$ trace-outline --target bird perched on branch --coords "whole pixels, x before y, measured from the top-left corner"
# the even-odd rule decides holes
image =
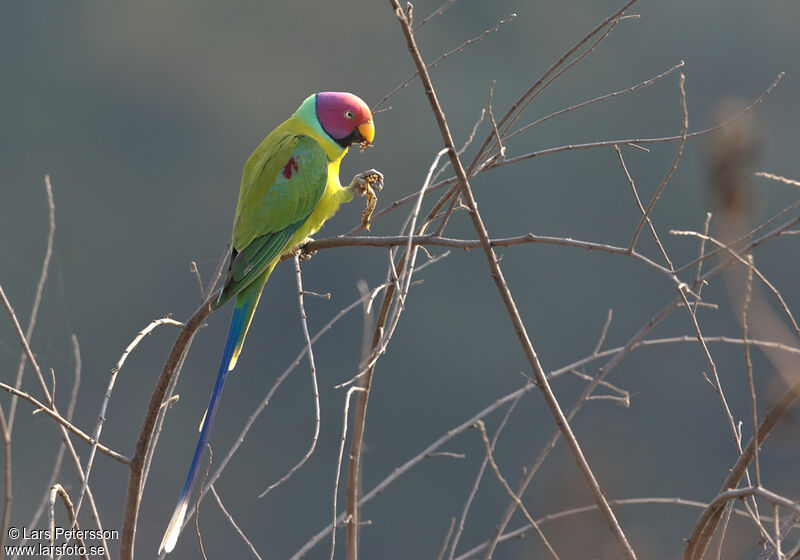
[[[293,115],[269,134],[249,157],[244,167],[233,227],[231,260],[224,286],[212,307],[217,309],[231,299],[236,299],[233,314],[217,377],[200,430],[200,435],[186,480],[173,515],[158,550],[172,552],[180,532],[227,374],[234,368],[263,288],[277,262],[319,229],[338,209],[340,204],[351,200],[354,192],[374,198],[374,191],[382,188],[383,176],[373,169],[357,174],[346,188],[341,185],[339,179],[340,162],[352,144],[360,144],[363,149],[374,140],[374,126],[371,113],[365,102],[353,94],[340,92],[323,92],[309,96]]]

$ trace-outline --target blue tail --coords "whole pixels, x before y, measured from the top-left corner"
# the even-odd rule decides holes
[[[256,280],[236,296],[236,303],[218,373],[208,407],[200,429],[200,434],[186,480],[178,500],[177,505],[159,548],[159,555],[162,551],[171,552],[174,548],[185,517],[194,484],[196,480],[204,450],[206,446],[228,372],[234,368],[266,278]]]

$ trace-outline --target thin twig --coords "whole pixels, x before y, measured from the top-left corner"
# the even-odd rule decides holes
[[[77,500],[76,511],[79,515],[80,510],[88,483],[103,426],[106,419],[106,414],[108,405],[118,374],[127,358],[143,338],[148,335],[157,327],[161,325],[170,325],[182,328],[183,324],[170,318],[161,318],[153,321],[141,331],[137,335],[133,340],[125,349],[116,365],[112,370],[106,391],[102,402],[94,432],[92,438],[92,444],[85,468],[85,477]]]
[[[535,376],[539,388],[557,425],[561,431],[574,459],[599,507],[602,514],[624,557],[630,560],[634,560],[636,557],[587,462],[562,410],[551,389],[542,368],[504,278],[476,204],[466,172],[459,159],[444,114],[436,96],[424,62],[417,47],[408,21],[400,8],[398,0],[391,0],[396,16],[405,35],[408,48],[420,74],[424,88],[445,144],[448,149],[452,167],[456,173],[460,190],[469,209],[469,214],[480,240],[488,263],[490,274],[495,283],[523,350]],[[348,559],[355,560],[355,556]]]
[[[798,378],[764,416],[758,428],[730,471],[722,486],[721,492],[735,488],[746,473],[748,466],[752,461],[755,453],[755,441],[764,442],[771,431],[800,394],[800,378]],[[720,504],[710,506],[700,517],[686,543],[686,548],[683,556],[684,560],[698,560],[702,558],[722,515],[727,500],[723,500]]]
[[[237,524],[232,516],[225,507],[213,484],[210,486],[210,490],[223,514],[236,532],[248,547],[257,559],[261,560],[261,556],[260,556],[251,542],[246,536]]]
[[[49,228],[45,255],[39,280],[37,286],[28,326],[25,335],[26,340],[30,343],[36,322],[44,288],[48,276],[49,266],[53,252],[54,237],[55,229],[55,210],[52,187],[49,174],[44,177],[49,211]],[[9,411],[8,424],[9,438],[13,429],[17,403],[17,398],[15,395],[11,400]],[[16,390],[20,388],[26,359],[26,355],[23,353],[20,358],[15,385]]]
[[[750,352],[748,316],[748,312],[751,302],[753,271],[753,255],[748,255],[747,259],[749,263],[747,270],[744,301],[742,307],[741,317],[742,329],[742,338],[744,342],[744,352],[751,409],[751,416],[754,446],[754,480],[757,487],[761,486],[759,455],[757,408],[752,362]]]
[[[641,88],[649,86],[661,79],[671,74],[676,70],[684,66],[684,60],[680,62],[664,72],[644,81],[638,83],[628,88],[600,96],[565,108],[540,118],[533,122],[520,128],[515,131],[504,136],[504,139],[507,141],[531,128],[549,120],[575,110],[580,109],[589,105],[619,96],[631,93]]]
[[[761,177],[784,183],[789,185],[796,186],[800,186],[800,181],[793,180],[782,176],[766,172],[756,172],[755,175]]]
[[[730,254],[735,261],[739,262],[750,269],[775,297],[781,309],[789,321],[796,337],[800,341],[800,326],[794,316],[785,300],[778,289],[755,267],[745,259],[743,251],[737,251],[724,243],[710,236],[691,231],[671,230],[672,235],[699,237],[711,242]],[[789,223],[800,223],[800,218],[797,218]]]
[[[198,283],[200,293],[201,301],[205,300],[205,293],[203,285],[202,278],[199,272],[197,265],[195,261],[191,261],[190,266],[190,271],[194,274],[196,279]]]
[[[307,351],[308,347],[304,346],[295,359],[287,368],[274,382],[267,394],[247,420],[238,437],[209,480],[208,485],[202,488],[195,505],[201,503],[209,489],[209,485],[214,484],[242,443],[255,421],[266,407],[281,384],[298,365]],[[311,340],[313,346],[319,338],[326,333],[342,318],[348,313],[362,305],[366,301],[372,300],[379,291],[390,288],[389,284],[384,284],[365,294],[338,312],[324,327],[319,330]],[[430,261],[417,268],[421,270],[436,261]],[[191,516],[195,510],[191,509],[187,514],[187,518]],[[188,523],[188,519],[184,524],[184,529]],[[322,538],[327,535],[326,531]]]
[[[676,505],[697,508],[707,508],[707,503],[680,498],[642,497],[644,498],[634,498],[610,500],[609,503],[614,506],[665,505]],[[592,512],[597,510],[597,506],[593,504],[587,506],[572,508],[546,515],[536,520],[537,524],[542,525],[574,516]],[[519,528],[502,534],[498,541],[502,542],[523,537],[533,529],[528,523]],[[491,542],[487,541],[458,556],[455,560],[467,560],[476,556],[487,549]],[[739,516],[749,517],[748,513],[734,508],[733,513]]]
[[[567,145],[535,151],[498,162],[486,167],[495,168],[516,163],[520,161],[552,154],[575,150],[609,147],[616,145],[633,145],[650,144],[681,141],[683,138],[683,134],[673,136],[642,138],[632,138],[591,142]],[[685,139],[689,139],[709,134],[727,126],[751,111],[765,99],[774,89],[785,74],[781,72],[765,91],[754,101],[744,109],[729,119],[715,126],[686,134]]]
[[[774,536],[774,544],[776,553],[778,560],[784,560],[785,558],[781,550],[780,516],[779,504],[775,503],[773,506]],[[800,513],[800,510],[795,512],[796,513]]]
[[[124,509],[119,556],[121,560],[133,560],[134,552],[134,541],[137,530],[138,517],[143,479],[146,460],[158,418],[173,376],[194,336],[211,312],[211,302],[217,293],[209,296],[187,321],[181,329],[163,367],[150,399],[132,458]]]
[[[668,267],[675,277],[678,294],[692,322],[696,335],[713,375],[714,381],[707,379],[720,398],[727,419],[738,451],[741,453],[741,433],[737,428],[725,396],[715,363],[702,333],[696,316],[697,304],[700,299],[699,293],[695,295],[695,304],[693,308],[689,301],[686,294],[688,287],[679,282],[673,265],[652,223],[647,211],[643,209],[633,180],[626,166],[619,147],[614,146],[622,168],[631,187],[638,207],[642,213],[642,220],[647,223],[649,229]],[[652,208],[655,200],[676,168],[679,161],[688,124],[688,120],[683,82],[685,77],[681,74],[679,82],[681,94],[681,103],[683,114],[682,140],[672,164],[649,206],[648,210]],[[757,505],[752,498],[752,507],[746,507],[751,514],[754,522],[759,528],[763,536],[768,539],[769,535],[760,523]],[[641,230],[641,221],[630,246],[632,251],[638,234]],[[706,226],[709,224],[707,216]],[[720,551],[722,544],[722,538],[720,544]]]
[[[523,235],[505,238],[489,238],[490,247],[508,247],[521,244],[538,243],[572,247],[587,250],[595,250],[625,256],[630,256],[644,263],[655,271],[672,277],[674,273],[637,252],[629,253],[628,248],[601,243],[558,237],[537,235],[532,233],[528,233]],[[334,237],[315,240],[307,244],[307,249],[316,250],[348,246],[369,246],[383,248],[388,248],[406,245],[409,240],[409,236],[374,236]],[[456,239],[431,235],[415,235],[410,238],[413,246],[438,246],[462,249],[466,251],[481,247],[481,241],[477,239]]]
[[[695,309],[701,302],[701,292],[704,285],[699,281],[702,271],[702,265],[704,260],[706,240],[701,238],[699,250],[699,259],[697,263],[697,267],[695,273],[696,296],[695,301]],[[711,212],[706,212],[706,219],[704,223],[704,235],[708,235],[712,216]]]
[[[50,181],[50,175],[44,175],[45,190],[47,194],[47,204],[50,210],[48,219],[49,227],[47,234],[47,246],[42,264],[42,271],[37,285],[27,329],[25,333],[25,339],[30,343],[42,299],[42,295],[50,266],[50,261],[53,255],[53,243],[55,239],[56,220],[55,215],[55,204],[53,200],[53,187]],[[17,395],[13,395],[9,407],[8,419],[6,419],[4,411],[0,407],[0,428],[2,432],[5,459],[4,474],[5,489],[3,500],[2,536],[0,536],[0,548],[5,545],[11,507],[12,494],[11,487],[12,466],[11,461],[11,432],[14,427],[14,420],[17,410]],[[22,385],[22,378],[27,358],[24,352],[20,356],[14,388],[19,389]],[[0,552],[0,559],[4,556],[4,552]]]
[[[179,401],[180,396],[174,394],[175,389],[179,380],[179,377],[194,339],[188,342],[183,356],[178,363],[164,399],[158,413],[155,429],[146,453],[140,488],[140,499],[148,478],[151,464],[154,456],[156,447],[168,412],[173,404]]]
[[[682,135],[661,137],[618,139],[566,145],[539,150],[511,158],[485,166],[480,166],[481,158],[493,138],[493,134],[489,134],[470,167],[470,177],[473,172],[473,168],[483,171],[519,162],[528,159],[575,150],[602,148],[618,145],[624,145],[647,150],[640,144],[651,144],[681,141]],[[780,73],[761,95],[744,109],[725,121],[709,128],[687,133],[686,139],[692,139],[710,134],[728,126],[750,112],[761,103],[774,89],[783,77],[785,73]],[[416,194],[411,194],[396,200],[385,207],[373,213],[372,222],[398,208],[415,200]],[[435,191],[451,185],[456,181],[456,177],[449,177],[438,182],[430,187],[429,191]],[[509,110],[505,118],[515,109],[516,103]],[[347,234],[351,234],[361,229],[360,226]],[[453,193],[449,190],[445,197],[449,197]],[[693,266],[697,262],[692,262],[685,266]],[[581,41],[588,40],[589,35]],[[676,271],[681,272],[682,268]],[[500,124],[504,122],[502,118]]]
[[[140,487],[140,498],[149,474],[150,468],[165,420],[171,404],[177,401],[178,396],[174,394],[183,367],[194,339],[192,336],[186,344],[183,354],[174,370],[165,395],[157,414],[155,426],[146,451]],[[228,242],[223,250],[212,278],[207,287],[206,298],[210,297],[221,277],[224,266],[228,259],[230,251],[230,242]]]
[[[589,40],[624,14],[630,6],[634,4],[637,0],[630,0],[622,7],[597,25],[585,35],[574,45],[564,53],[510,106],[506,113],[499,121],[498,126],[501,130],[507,122],[520,114],[521,108],[524,104],[540,87],[545,81],[563,65]],[[493,140],[493,136],[489,134],[470,165],[470,172],[476,169],[479,161]],[[508,126],[514,123],[512,119]]]
[[[794,513],[787,518],[782,524],[780,528],[780,538],[785,539],[790,531],[800,522],[800,513]],[[756,560],[768,560],[775,552],[774,542],[772,545],[767,545],[764,550]],[[790,559],[795,558],[797,554],[797,548],[794,552],[784,555]]]
[[[686,97],[684,85],[685,81],[685,75],[681,73],[679,79],[680,101],[683,118],[680,138],[677,150],[670,167],[656,190],[641,219],[635,230],[634,234],[629,246],[629,250],[633,251],[642,228],[646,223],[653,208],[661,195],[662,192],[675,170],[681,157],[687,136],[688,128],[688,114],[686,102]]]
[[[475,481],[464,505],[452,543],[449,556],[449,560],[453,560],[465,523],[469,511],[480,484],[488,462],[488,456],[485,455],[475,479]],[[501,433],[505,427],[512,413],[516,407],[522,395],[511,402],[492,439],[490,448],[493,451]]]
[[[623,358],[640,345],[645,345],[644,337],[676,309],[681,303],[681,294],[665,306],[634,334],[624,346],[603,354],[612,356],[599,370],[592,382],[586,387],[578,400],[568,412],[568,419],[574,415],[603,379]],[[760,442],[766,436],[794,399],[800,389],[799,381],[784,396],[765,417],[759,430]],[[532,465],[528,469],[518,487],[517,496],[521,494],[529,483],[550,450],[554,447],[560,432],[556,430]],[[799,220],[792,220],[753,240],[741,250],[745,253],[773,238],[779,236],[781,232],[794,225]],[[516,506],[512,501],[506,509],[484,556],[489,557],[497,544]],[[726,487],[734,487],[743,475],[749,460],[750,448],[747,448],[726,482]],[[688,542],[692,546],[699,546],[703,551],[714,530],[710,525],[703,534],[703,527],[696,528],[696,535]],[[720,263],[697,279],[695,287],[715,276],[733,263],[735,259],[731,258]],[[594,361],[595,357],[589,357],[572,364],[570,370]],[[697,339],[686,338],[686,341]],[[714,524],[719,519],[715,517]]]
[[[13,497],[12,492],[12,460],[11,437],[5,415],[0,406],[0,431],[2,432],[4,455],[4,495],[2,519],[0,526],[1,533],[0,534],[0,559],[5,558],[5,545],[10,519],[10,510]]]
[[[373,333],[369,358],[354,379],[359,381],[364,389],[358,396],[351,440],[350,460],[348,466],[346,501],[347,512],[346,549],[348,560],[357,560],[359,521],[359,500],[363,438],[368,403],[375,365],[380,357],[386,349],[398,323],[404,307],[403,303],[410,287],[417,251],[413,241],[418,216],[423,198],[428,187],[433,173],[444,151],[440,151],[430,167],[425,180],[417,195],[417,201],[408,219],[409,228],[406,238],[406,251],[400,263],[402,277],[397,275],[394,265],[393,253],[389,251],[390,270],[386,273],[393,275],[384,296]],[[416,231],[421,233],[429,223],[431,213]],[[423,68],[422,76],[424,80],[428,76]],[[394,311],[389,315],[395,300]]]
[[[10,394],[21,398],[34,406],[34,411],[43,413],[54,419],[58,424],[77,436],[85,442],[91,445],[95,444],[93,438],[81,430],[60,414],[56,410],[36,399],[26,392],[18,390],[11,386],[4,383],[0,382],[0,390],[4,390]],[[130,465],[131,459],[101,444],[97,444],[97,449],[102,453],[125,465]]]
[[[484,418],[498,409],[513,402],[534,389],[536,385],[526,384],[525,386],[499,398],[468,419],[448,431],[403,464],[395,469],[360,499],[359,506],[364,505],[379,495],[406,473],[431,455],[440,447],[455,437],[469,430],[476,421]],[[613,357],[604,367],[610,371],[615,363],[619,362],[620,356],[637,348],[642,348],[679,343],[696,343],[696,336],[685,336],[656,339],[643,339],[644,335],[658,324],[673,310],[677,308],[677,302],[666,307],[646,324],[648,328],[640,330],[630,342],[624,346],[609,349],[581,359],[550,372],[547,378],[552,379],[600,359]],[[312,548],[327,536],[334,525],[330,524],[317,533],[290,558],[297,560],[302,557]],[[776,342],[751,340],[750,345],[767,346],[800,355],[800,348],[792,348]],[[706,341],[733,344],[743,344],[743,340],[726,337],[705,337]],[[336,520],[337,525],[345,521],[345,513],[340,513]],[[587,511],[597,509],[597,505],[589,507]],[[611,503],[616,504],[623,503],[618,500]],[[531,473],[535,469],[529,468],[527,472]],[[789,405],[784,404],[783,412]],[[772,420],[777,421],[773,413]],[[761,433],[763,439],[764,431],[763,427]],[[595,380],[598,385],[603,382]]]
[[[486,431],[485,426],[480,419],[474,425],[479,429],[487,457],[494,472],[496,477],[522,513],[528,522],[534,529],[537,533],[550,554],[552,555],[555,560],[559,560],[559,557],[546,537],[539,526],[529,513],[520,499],[509,486],[506,480],[502,475],[493,457],[491,446]]]
[[[37,527],[40,519],[46,509],[49,499],[49,488],[55,485],[60,475],[61,466],[66,449],[65,445],[61,443],[55,460],[50,480],[47,485],[48,491],[45,492],[31,520],[26,527]],[[75,363],[75,371],[71,398],[67,410],[66,419],[71,422],[77,401],[81,378],[82,360],[81,361],[80,349],[76,335],[72,333],[71,338],[73,346],[73,352]],[[19,543],[20,547],[24,547],[30,538],[25,537]],[[17,553],[14,557],[15,560],[19,557],[19,548]]]
[[[319,392],[318,387],[315,362],[312,347],[312,342],[309,333],[306,314],[303,299],[304,290],[302,284],[302,278],[299,252],[295,252],[294,259],[299,308],[303,335],[305,340],[309,364],[312,386],[315,414],[315,427],[310,446],[299,462],[294,465],[286,474],[277,481],[268,486],[264,491],[259,494],[259,498],[263,498],[266,494],[287,480],[300,468],[301,468],[314,452],[319,436],[321,420]]]
[[[196,534],[198,541],[200,552],[204,560],[208,560],[206,556],[199,524],[199,513],[200,509],[198,505],[195,510],[195,516],[194,514]],[[201,486],[205,485],[211,465],[213,461],[213,451],[211,445],[207,444],[209,455],[208,463],[204,475]]]
[[[448,530],[446,534],[439,553],[437,556],[437,560],[443,560],[445,554],[448,548],[449,543],[454,529],[455,523],[455,517],[451,517],[449,525]]]
[[[229,241],[226,245],[223,251],[223,255],[218,261],[218,263],[211,280],[208,286],[208,290],[205,294],[205,298],[207,299],[215,289],[220,279],[221,279],[225,264],[227,261],[227,257],[230,253],[231,242]]]
[[[506,150],[502,142],[496,120],[495,120],[492,108],[492,99],[495,82],[494,80],[490,86],[487,104],[487,109],[493,129],[498,147],[497,156],[501,159],[505,157]]]
[[[338,492],[344,448],[346,440],[350,399],[353,393],[359,391],[365,390],[357,385],[349,388],[346,394],[343,415],[343,424],[339,452],[337,460],[333,494],[333,518],[332,525],[334,528],[331,532],[331,541],[330,560],[333,560],[335,553],[336,533],[335,528],[338,509],[337,503],[338,499]]]
[[[426,24],[436,17],[440,15],[453,4],[458,0],[446,0],[442,5],[429,15],[422,20],[421,22],[414,27],[414,31],[416,32]]]
[[[514,12],[507,17],[501,20],[493,27],[484,31],[479,35],[464,42],[457,47],[443,54],[427,66],[428,71],[432,69],[447,58],[462,51],[469,46],[480,41],[489,35],[499,30],[501,27],[510,22],[517,16]],[[405,88],[419,75],[419,70],[410,76],[402,83],[387,94],[373,106],[372,110],[377,111],[392,97]]]
[[[613,310],[609,309],[599,338],[592,353],[596,356],[601,349],[604,342],[608,332],[613,316]]]
[[[574,66],[593,53],[610,34],[621,21],[631,19],[638,19],[639,15],[623,15],[621,14],[608,22],[606,30],[583,52],[568,63],[540,86],[537,90],[532,92],[521,106],[513,117],[508,121],[503,129],[503,135],[507,134],[510,129],[537,97],[559,78]]]
[[[751,496],[763,498],[773,504],[787,509],[795,513],[800,513],[800,504],[794,502],[786,498],[761,487],[746,487],[744,488],[730,489],[720,492],[714,500],[709,504],[701,515],[697,525],[702,525],[705,521],[711,520],[715,515],[719,511],[730,501]]]
[[[65,489],[59,484],[55,484],[50,488],[49,497],[48,508],[49,526],[51,542],[51,547],[50,558],[53,558],[53,539],[55,535],[55,502],[57,497],[60,497],[66,509],[71,526],[79,531],[77,516],[72,503]],[[85,542],[78,531],[78,536],[74,537],[77,545],[83,550],[87,550]],[[80,555],[83,560],[88,560],[88,555],[84,553]]]
[[[784,208],[768,219],[763,222],[747,233],[728,243],[728,247],[739,249],[739,246],[744,242],[753,238],[756,234],[777,221],[790,212],[800,207],[800,199]],[[701,262],[726,251],[725,247],[718,247],[712,251],[690,261],[686,264],[676,269],[676,273],[679,274]],[[784,228],[781,228],[777,235],[784,235],[790,232]],[[707,227],[704,231],[704,235],[708,235]]]

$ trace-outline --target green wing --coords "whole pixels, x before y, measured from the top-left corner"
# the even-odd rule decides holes
[[[276,138],[270,134],[251,156],[245,166],[234,224],[232,257],[225,285],[214,307],[219,307],[270,268],[287,249],[292,238],[313,212],[324,192],[327,180],[327,158],[321,146],[314,140],[306,136],[288,135]]]

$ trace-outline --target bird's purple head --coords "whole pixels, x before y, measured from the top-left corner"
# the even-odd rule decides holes
[[[374,137],[374,126],[370,109],[364,101],[354,94],[343,92],[322,92],[316,94],[316,112],[317,118],[324,131],[340,145],[345,148],[355,143],[361,144],[362,149],[371,143]]]

